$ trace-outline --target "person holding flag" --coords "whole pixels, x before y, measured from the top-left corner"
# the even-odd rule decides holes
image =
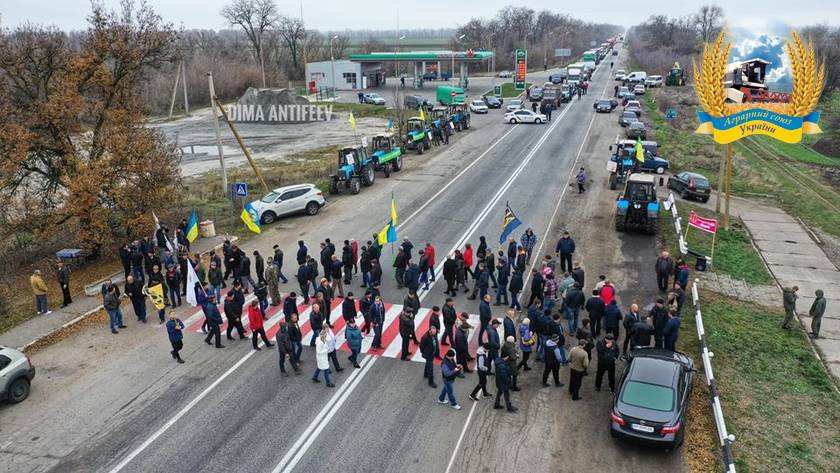
[[[245,204],[240,215],[241,220],[245,223],[248,229],[257,234],[261,234],[261,228],[259,219],[258,214],[252,204],[249,202]]]
[[[508,203],[506,201],[506,207],[503,216],[503,221],[502,232],[500,236],[499,243],[500,245],[504,243],[509,235],[518,227],[521,225],[521,221],[517,218],[511,209]]]

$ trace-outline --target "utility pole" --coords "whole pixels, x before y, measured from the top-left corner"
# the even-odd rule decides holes
[[[252,157],[249,150],[242,139],[233,123],[230,120],[226,112],[222,106],[218,101],[216,97],[213,97],[213,101],[221,113],[223,118],[229,126],[236,140],[243,152],[252,168],[262,185],[265,192],[269,193],[269,188],[263,176]]]
[[[718,184],[718,189],[715,210],[716,213],[720,214],[723,200],[723,193],[725,186],[725,181],[726,159],[725,155],[721,156],[719,169]]]
[[[182,64],[180,61],[178,65],[178,69],[176,72],[176,79],[173,88],[170,105],[168,119],[172,120],[174,110],[174,106],[178,87],[179,80],[181,76],[181,70]]]
[[[184,102],[185,114],[189,116],[189,104],[188,99],[187,88],[186,67],[185,63],[182,60],[181,65],[182,80],[183,88]]]
[[[218,121],[218,116],[216,112],[216,97],[214,87],[212,72],[207,72],[211,102],[212,114],[212,119],[216,136],[217,146],[221,169],[222,177],[223,192],[226,196],[228,192],[228,187],[227,176],[225,167],[224,156],[220,132],[220,127]]]
[[[731,192],[733,156],[732,155],[732,143],[727,144],[726,161],[726,197],[725,204],[724,227],[728,231],[730,227],[730,202]]]

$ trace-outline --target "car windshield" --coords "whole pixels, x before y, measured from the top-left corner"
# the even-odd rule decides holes
[[[522,101],[520,100],[512,100],[510,103],[511,106],[516,106],[521,105]]]
[[[610,107],[611,105],[610,101],[606,100],[602,100],[597,103],[602,106]]]
[[[624,112],[623,114],[623,118],[627,119],[631,119],[635,120],[636,118],[636,116],[634,112]]]
[[[709,187],[709,182],[705,178],[699,177],[690,177],[690,179],[694,181],[695,186],[699,188],[705,188]]]
[[[664,412],[674,411],[675,393],[671,387],[635,381],[631,380],[625,384],[621,398],[621,402],[632,406]]]
[[[370,95],[369,93],[369,97],[372,98],[379,98],[379,95],[375,93],[371,93]]]
[[[261,202],[268,203],[272,203],[275,201],[279,194],[275,192],[272,191],[261,199]]]
[[[644,129],[644,124],[641,122],[635,121],[630,124],[630,126],[631,128],[636,129]]]
[[[484,106],[484,103],[482,101],[476,100],[472,102],[473,105],[480,106]]]

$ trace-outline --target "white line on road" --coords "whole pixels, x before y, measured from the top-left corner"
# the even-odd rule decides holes
[[[453,453],[448,463],[445,473],[450,473],[457,453],[460,453],[461,444],[464,438],[478,403],[473,401],[473,403],[466,421],[457,441],[453,450]]]

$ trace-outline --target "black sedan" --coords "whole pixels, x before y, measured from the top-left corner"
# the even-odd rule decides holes
[[[623,111],[619,116],[618,123],[623,127],[627,127],[631,123],[638,121],[638,116],[634,112],[630,111]]]
[[[625,130],[625,134],[628,139],[634,139],[638,138],[642,140],[646,140],[646,128],[643,122],[638,121],[634,121],[629,123]],[[633,113],[631,112],[625,112],[628,113]]]
[[[678,192],[683,199],[694,198],[704,203],[708,201],[710,196],[711,190],[710,184],[707,178],[701,174],[690,172],[682,172],[672,176],[668,180],[667,187]]]
[[[632,350],[613,400],[611,415],[611,436],[643,444],[671,449],[679,447],[684,439],[686,414],[692,386],[694,368],[692,360],[683,353],[653,348],[639,348]]]
[[[617,100],[613,99],[600,99],[594,103],[593,107],[597,113],[609,113],[613,111],[618,105]]]
[[[497,109],[502,107],[503,100],[498,98],[494,96],[483,96],[482,99],[488,108],[493,109],[493,108]]]

